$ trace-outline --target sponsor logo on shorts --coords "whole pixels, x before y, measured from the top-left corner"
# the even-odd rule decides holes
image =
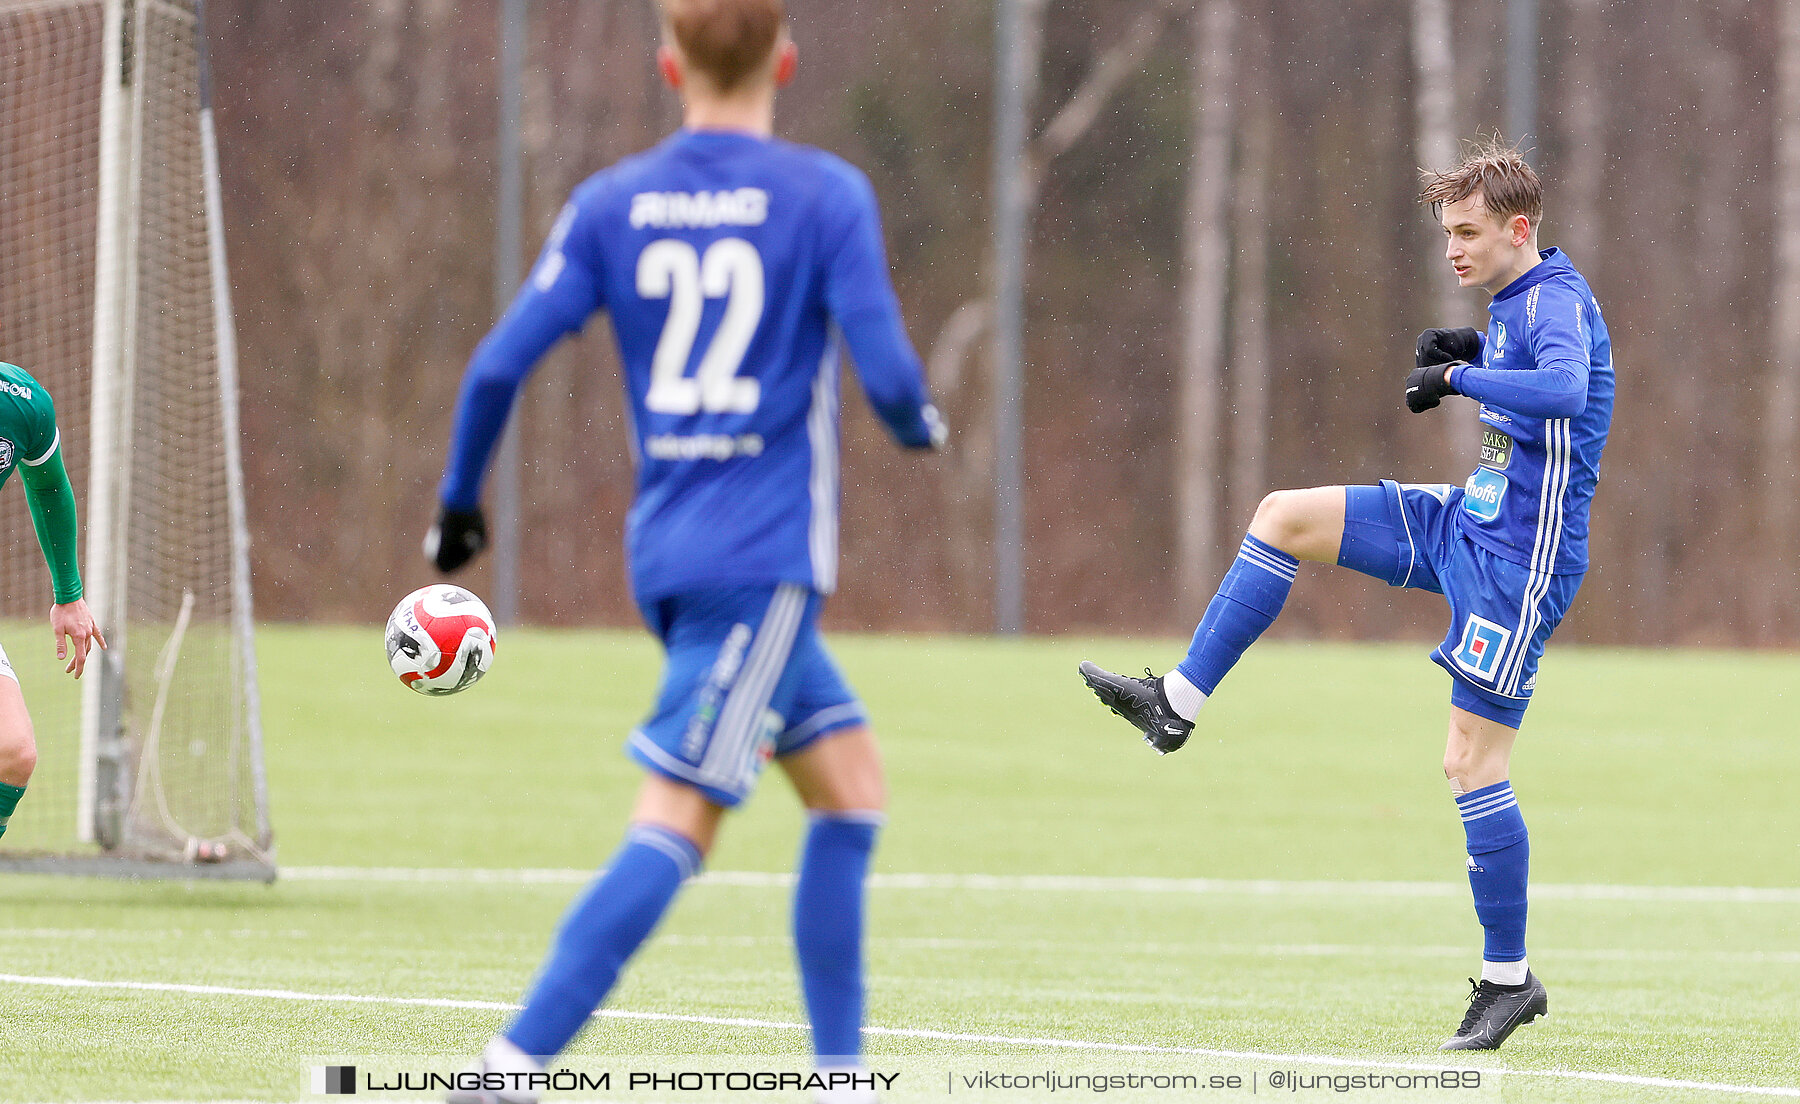
[[[759,771],[774,759],[777,748],[778,737],[787,727],[784,716],[772,708],[764,709],[758,729],[756,763]]]
[[[1507,487],[1507,479],[1492,468],[1480,467],[1473,473],[1465,485],[1463,505],[1468,513],[1482,521],[1491,521],[1498,517]]]
[[[1483,425],[1479,461],[1481,465],[1502,470],[1508,466],[1513,452],[1514,440],[1509,434]]]
[[[1491,683],[1511,635],[1508,629],[1475,615],[1469,615],[1460,642],[1452,654],[1452,658],[1465,672]]]
[[[700,694],[697,706],[684,734],[681,755],[690,762],[699,762],[705,750],[726,698],[740,670],[754,633],[748,624],[738,623],[730,630]]]

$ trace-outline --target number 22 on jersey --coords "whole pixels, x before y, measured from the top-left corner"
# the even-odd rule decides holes
[[[735,236],[712,243],[702,256],[690,243],[677,239],[661,239],[648,244],[639,256],[636,271],[636,290],[644,299],[669,299],[669,313],[653,354],[651,380],[645,403],[650,412],[673,415],[752,413],[760,401],[760,381],[737,377],[762,316],[765,298],[764,271],[760,255],[751,243]],[[685,373],[699,331],[705,299],[726,299],[724,313],[691,378]]]

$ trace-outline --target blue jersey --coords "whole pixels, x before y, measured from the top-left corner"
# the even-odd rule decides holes
[[[821,150],[741,133],[684,130],[580,184],[553,228],[527,285],[473,357],[464,383],[441,501],[455,509],[475,506],[486,462],[520,383],[548,347],[602,309],[610,314],[621,357],[638,475],[625,541],[639,603],[698,588],[796,582],[826,594],[835,586],[838,518],[838,394],[840,337],[848,344],[870,404],[906,447],[929,448],[939,427],[889,279],[872,188],[856,168]]]
[[[1608,330],[1590,287],[1562,253],[1554,248],[1541,253],[1542,261],[1494,296],[1478,365],[1453,369],[1450,382],[1460,393],[1479,400],[1482,437],[1479,464],[1466,483],[1458,528],[1495,555],[1543,574],[1571,574],[1586,571],[1589,509],[1610,424],[1614,394],[1614,374]]]

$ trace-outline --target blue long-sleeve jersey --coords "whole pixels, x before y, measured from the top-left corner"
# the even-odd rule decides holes
[[[818,149],[739,133],[682,130],[652,149],[616,164],[579,185],[561,214],[526,285],[471,360],[463,382],[441,501],[452,509],[475,506],[488,461],[521,383],[549,347],[603,309],[610,315],[621,356],[637,474],[625,541],[639,603],[706,586],[796,582],[827,594],[835,587],[838,525],[839,336],[848,344],[869,402],[897,439],[910,448],[930,447],[938,422],[926,394],[920,363],[905,334],[887,268],[873,191],[863,173]]]
[[[1494,554],[1543,574],[1570,574],[1586,571],[1589,510],[1609,429],[1614,395],[1614,374],[1608,330],[1590,287],[1564,254],[1555,248],[1542,252],[1540,262],[1494,297],[1478,363],[1452,370],[1449,381],[1456,390],[1481,402],[1482,443],[1478,466],[1466,482],[1460,529]]]

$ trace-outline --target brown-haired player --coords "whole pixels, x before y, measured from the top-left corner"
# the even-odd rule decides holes
[[[521,1011],[489,1044],[452,1101],[531,1101],[548,1083],[543,1064],[570,1044],[711,847],[727,810],[744,801],[771,760],[788,776],[809,815],[794,894],[794,943],[818,1068],[797,1082],[827,1101],[869,1100],[879,1079],[861,1064],[863,887],[886,801],[881,760],[864,709],[826,651],[816,620],[837,579],[839,347],[847,344],[869,402],[902,446],[930,450],[944,438],[891,288],[873,192],[863,174],[829,153],[772,138],[774,98],[797,64],[779,0],[663,0],[662,74],[683,98],[684,127],[658,145],[600,172],[577,188],[555,224],[529,281],[469,362],[427,555],[446,573],[462,567],[485,543],[478,495],[487,463],[522,382],[551,345],[604,310],[619,346],[638,474],[625,532],[634,600],[668,655],[654,707],[626,744],[645,774],[623,843],[597,879],[569,910]]]
[[[1587,565],[1588,514],[1611,417],[1614,379],[1608,331],[1588,284],[1558,249],[1539,250],[1542,193],[1538,177],[1521,155],[1496,139],[1474,143],[1456,168],[1423,174],[1421,199],[1442,221],[1448,259],[1463,287],[1480,287],[1492,297],[1486,334],[1470,328],[1426,330],[1420,337],[1404,400],[1414,414],[1433,409],[1446,396],[1465,395],[1481,404],[1479,464],[1463,486],[1393,483],[1278,491],[1264,499],[1182,662],[1161,677],[1123,677],[1084,661],[1079,672],[1103,703],[1137,727],[1160,754],[1178,750],[1188,738],[1199,710],[1243,652],[1278,616],[1301,561],[1343,565],[1395,586],[1440,592],[1450,605],[1450,630],[1429,657],[1451,675],[1450,719],[1443,765],[1465,829],[1470,883],[1485,937],[1482,971],[1463,1021],[1442,1049],[1491,1049],[1548,1009],[1544,987],[1527,967],[1525,949],[1528,849],[1526,827],[1510,785],[1510,755],[1535,684],[1541,650],[1570,605]]]

